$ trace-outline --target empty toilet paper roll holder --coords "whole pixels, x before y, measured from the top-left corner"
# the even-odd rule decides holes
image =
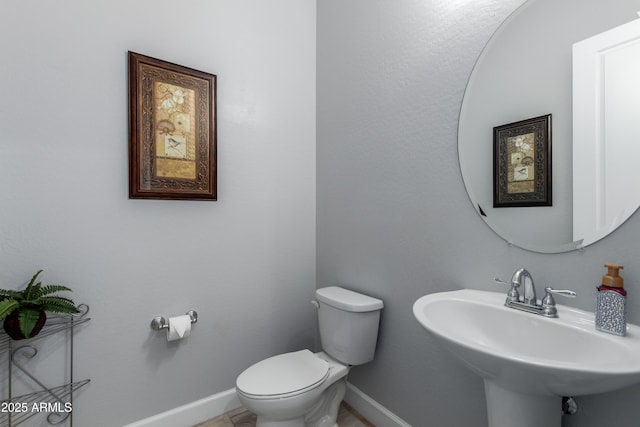
[[[169,319],[163,316],[158,316],[152,320],[150,325],[152,329],[157,331],[169,328]],[[198,314],[195,310],[191,310],[184,314],[189,316],[192,324],[196,323],[198,318]]]

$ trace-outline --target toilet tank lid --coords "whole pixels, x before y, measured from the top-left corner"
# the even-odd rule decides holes
[[[332,286],[321,288],[316,290],[316,298],[320,301],[333,307],[347,311],[354,312],[365,312],[379,310],[383,308],[383,301],[379,299],[362,294],[337,286]]]

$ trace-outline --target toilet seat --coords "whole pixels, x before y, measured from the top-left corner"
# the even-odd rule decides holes
[[[253,365],[240,374],[236,382],[236,389],[246,396],[256,399],[270,399],[294,396],[316,388],[326,380],[329,374],[329,363],[317,357],[308,349],[295,352],[287,353],[274,356],[261,361]]]

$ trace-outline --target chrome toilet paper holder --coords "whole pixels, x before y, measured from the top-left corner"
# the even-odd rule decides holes
[[[151,329],[158,331],[169,328],[169,318],[162,316],[156,316],[151,322]],[[198,314],[195,310],[191,310],[184,314],[189,316],[192,324],[197,323]]]

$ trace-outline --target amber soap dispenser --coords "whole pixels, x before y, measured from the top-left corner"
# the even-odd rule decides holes
[[[627,293],[623,285],[623,279],[620,275],[620,271],[624,266],[612,264],[604,264],[608,270],[607,274],[603,276],[602,283],[597,289],[596,300],[595,325],[597,330],[621,336],[624,336],[626,332],[626,297]]]

